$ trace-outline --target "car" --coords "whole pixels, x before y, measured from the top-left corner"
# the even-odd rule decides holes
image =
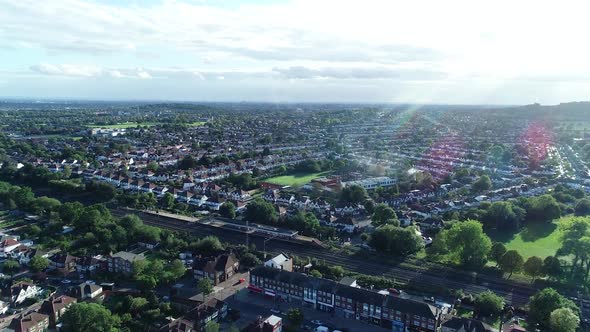
[[[401,295],[402,292],[400,290],[393,288],[389,288],[388,290],[390,294],[395,295]]]
[[[247,280],[244,278],[240,278],[239,281],[239,283],[243,283]]]
[[[428,302],[435,303],[435,301],[434,297],[431,297],[425,296],[424,299],[425,302]]]
[[[324,323],[320,320],[312,320],[311,323],[315,325],[324,325]]]
[[[72,281],[68,279],[65,279],[61,280],[61,283],[64,284],[70,284],[71,282]]]
[[[272,312],[270,313],[276,314],[280,314],[281,312],[279,309],[273,308],[269,310]]]
[[[91,285],[95,285],[96,283],[95,281],[91,280],[86,280],[85,283]]]

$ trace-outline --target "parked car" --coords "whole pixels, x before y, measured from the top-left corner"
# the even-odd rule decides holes
[[[320,320],[312,320],[311,323],[315,325],[324,325],[324,323]]]
[[[389,288],[388,290],[391,295],[399,295],[403,292],[400,290],[398,290],[394,288]]]

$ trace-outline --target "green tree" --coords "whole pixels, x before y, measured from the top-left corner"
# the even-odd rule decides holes
[[[496,266],[498,266],[502,257],[506,252],[507,250],[503,243],[498,242],[494,242],[491,248],[491,250],[489,256],[490,260],[496,262]]]
[[[347,186],[342,189],[340,199],[343,203],[348,204],[358,204],[362,203],[366,200],[367,194],[366,190],[362,187],[357,185],[350,185],[352,186]]]
[[[564,308],[569,308],[576,314],[580,311],[575,304],[570,300],[561,295],[555,290],[551,288],[546,288],[533,295],[529,302],[529,313],[527,319],[529,326],[535,326],[538,324],[540,331],[548,331],[550,328],[550,317],[552,312],[557,309]]]
[[[568,308],[559,308],[552,311],[550,315],[549,320],[551,331],[556,332],[569,332],[576,331],[579,326],[580,322],[580,318],[572,309]]]
[[[555,279],[559,279],[562,276],[563,272],[560,260],[557,257],[553,256],[549,256],[544,259],[542,273],[550,277]]]
[[[299,327],[303,321],[304,320],[304,316],[302,311],[298,308],[290,308],[287,313],[287,318],[292,325],[296,327]]]
[[[313,269],[310,271],[310,275],[317,278],[322,278],[322,276],[323,276],[321,272],[315,269]]]
[[[258,257],[251,253],[245,253],[240,259],[240,265],[246,267],[253,267],[258,265],[261,264],[261,260]]]
[[[208,295],[212,293],[213,291],[213,286],[209,278],[201,278],[197,283],[197,288],[202,294],[203,295],[203,299],[206,299]]]
[[[34,272],[39,272],[45,270],[49,265],[49,261],[47,258],[37,255],[36,255],[29,261],[29,265],[30,269]]]
[[[162,198],[162,206],[166,209],[173,209],[175,204],[175,199],[173,195],[171,194],[172,193],[166,192]]]
[[[561,209],[559,204],[552,195],[542,195],[541,196],[528,198],[522,204],[526,211],[526,219],[531,222],[550,222],[555,219],[559,218],[561,215]]]
[[[208,236],[201,239],[194,244],[194,248],[204,254],[209,255],[213,255],[219,253],[225,249],[223,245],[217,237],[213,236]]]
[[[504,299],[493,292],[488,290],[481,293],[476,296],[474,305],[477,312],[480,316],[488,317],[489,316],[497,317],[502,311],[504,307]]]
[[[419,235],[414,227],[409,227],[403,228],[392,225],[385,225],[376,229],[371,235],[369,244],[377,250],[381,252],[388,253],[399,256],[403,256],[420,251],[424,246],[424,241]]]
[[[513,273],[519,271],[523,268],[524,260],[522,256],[515,250],[508,250],[502,257],[500,261],[499,265],[502,271],[509,274],[508,278],[510,278]]]
[[[575,206],[574,210],[576,215],[581,216],[589,215],[590,213],[590,199],[585,198],[578,201]]]
[[[121,323],[117,316],[112,315],[111,311],[99,304],[95,303],[76,303],[71,305],[62,317],[62,331],[67,332],[113,332],[118,331],[118,325]]]
[[[480,177],[473,183],[472,188],[474,192],[479,193],[489,190],[492,188],[492,183],[490,178],[486,175],[483,175]]]
[[[219,212],[223,217],[232,219],[236,217],[236,209],[235,205],[231,202],[227,201],[222,204],[219,209]]]
[[[12,276],[17,272],[20,270],[20,264],[15,260],[9,259],[4,262],[2,266],[2,269],[5,274],[10,274],[8,275]]]
[[[533,282],[537,277],[543,273],[543,259],[537,256],[530,256],[526,261],[523,266],[524,272],[531,277]]]
[[[397,216],[394,210],[386,204],[381,203],[376,205],[374,209],[374,213],[372,217],[374,227],[388,223],[396,224],[389,221],[397,221]],[[399,226],[399,220],[396,225]]]
[[[525,219],[526,211],[520,207],[516,206],[510,202],[493,202],[483,216],[482,220],[487,228],[497,228],[503,230],[516,230],[520,228],[521,222]]]
[[[36,214],[49,216],[52,211],[58,211],[61,205],[61,203],[59,200],[45,196],[37,198],[31,203],[31,210]]]
[[[560,223],[559,227],[561,231],[560,241],[561,245],[557,253],[558,256],[572,256],[571,265],[570,277],[573,277],[578,270],[582,267],[585,261],[588,268],[590,266],[590,259],[589,255],[590,251],[590,218],[586,217],[575,217]],[[585,271],[587,276],[589,271]]]
[[[252,200],[247,206],[244,216],[249,221],[258,223],[267,224],[275,224],[278,219],[277,213],[272,204],[265,201],[259,198]]]
[[[207,322],[205,326],[205,332],[216,332],[220,331],[220,324],[212,320],[208,322]]]
[[[71,224],[76,222],[81,215],[84,209],[84,205],[78,202],[66,202],[60,206],[59,215],[63,222],[67,224]]]
[[[175,259],[166,267],[165,276],[167,282],[171,282],[179,279],[183,277],[186,272],[186,268],[184,264],[181,260],[177,259]]]
[[[455,223],[448,229],[442,230],[434,240],[432,252],[438,254],[446,254],[454,258],[458,259],[462,266],[478,268],[484,266],[487,261],[487,257],[491,249],[492,245],[490,238],[483,232],[482,225],[478,221],[472,220]]]
[[[157,162],[153,161],[152,161],[147,164],[146,168],[151,171],[157,171],[159,167],[159,164]]]

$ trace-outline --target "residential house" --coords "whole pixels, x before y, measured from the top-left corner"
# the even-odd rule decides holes
[[[77,302],[75,298],[63,295],[56,297],[51,297],[45,301],[42,304],[39,312],[45,314],[49,316],[49,327],[55,327],[61,319],[63,315],[71,305]]]
[[[357,219],[350,215],[345,215],[338,217],[329,215],[324,219],[323,223],[328,226],[334,227],[347,232],[352,233],[359,228],[359,223]]]
[[[4,290],[4,296],[6,296],[13,305],[17,305],[22,303],[28,298],[32,298],[38,295],[42,290],[42,289],[32,283],[24,281],[20,281],[12,285]]]
[[[239,265],[239,261],[233,253],[228,254],[223,254],[216,257],[195,258],[193,265],[194,276],[196,279],[209,278],[215,286],[216,285],[232,277],[238,271]]]
[[[105,258],[100,255],[94,256],[84,256],[79,258],[76,262],[76,271],[80,274],[92,274],[106,270],[107,263]]]
[[[16,332],[39,332],[46,331],[49,327],[49,316],[47,315],[35,312],[32,312],[22,317],[14,318],[10,324],[9,328]]]
[[[282,332],[282,318],[274,315],[270,315],[269,317],[265,318],[260,317],[255,321],[243,330],[249,332]]]
[[[136,254],[129,252],[121,251],[112,255],[107,258],[107,263],[108,271],[117,273],[130,274],[133,272],[133,263],[136,261],[143,260],[146,258],[141,254]]]
[[[293,271],[293,261],[292,257],[289,257],[288,255],[281,253],[275,257],[265,262],[264,265],[265,266],[281,270],[289,271]]]
[[[208,322],[212,321],[217,322],[226,317],[228,307],[226,303],[220,300],[213,298],[201,304],[188,312],[183,316],[170,322],[170,323],[162,327],[159,331],[162,332],[197,332],[204,331]]]
[[[453,317],[445,322],[441,324],[441,332],[492,332],[496,330],[487,324],[480,321],[468,318],[462,317]]]
[[[79,300],[94,299],[103,297],[103,289],[100,285],[85,283],[81,283],[80,285],[74,286],[70,288],[69,292],[71,296],[76,298]]]
[[[50,269],[55,270],[61,275],[65,276],[72,272],[76,271],[76,262],[78,258],[67,253],[61,253],[52,256],[49,258],[50,262],[49,267]]]
[[[4,315],[8,311],[9,307],[10,306],[8,302],[0,301],[0,315]]]
[[[12,252],[13,251],[21,245],[19,241],[18,240],[11,237],[7,237],[9,238],[3,239],[0,243],[0,258],[8,258]]]
[[[38,256],[45,258],[49,258],[49,254],[46,252],[36,248],[26,247],[26,249],[23,248],[23,250],[18,252],[20,252],[20,254],[17,259],[21,265],[24,265],[28,264],[33,257]]]

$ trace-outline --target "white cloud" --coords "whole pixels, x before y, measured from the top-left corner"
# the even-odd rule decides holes
[[[139,70],[137,73],[137,77],[141,78],[142,79],[151,79],[152,77],[152,75],[146,71],[144,70]]]
[[[448,77],[445,73],[428,70],[418,69],[410,69],[379,67],[328,67],[312,68],[301,66],[293,66],[286,68],[273,68],[274,71],[289,79],[321,79],[325,78],[338,79],[393,79],[416,80],[439,80]]]
[[[42,74],[51,75],[67,76],[80,77],[93,77],[98,76],[103,74],[103,70],[95,66],[79,65],[61,64],[63,65],[42,64],[38,65],[32,66],[29,68],[34,71]]]
[[[124,77],[122,73],[118,70],[113,70],[109,71],[110,75],[115,78],[122,78]]]
[[[351,87],[368,81],[393,80],[413,84],[417,81],[438,82],[456,88],[455,94],[471,93],[478,86],[481,95],[494,95],[510,82],[516,82],[528,95],[522,97],[533,101],[534,83],[555,84],[555,91],[564,91],[556,85],[563,82],[579,82],[574,95],[585,96],[589,90],[590,74],[587,64],[590,53],[590,45],[586,43],[588,2],[569,0],[560,2],[531,0],[482,2],[467,0],[427,0],[405,1],[377,0],[294,0],[260,4],[241,3],[232,7],[216,7],[214,1],[196,1],[164,0],[146,5],[139,1],[124,5],[111,5],[96,1],[72,0],[0,0],[0,48],[3,52],[3,69],[14,70],[29,67],[34,73],[52,76],[112,79],[144,79],[144,83],[167,79],[177,83],[181,80],[210,81],[223,77],[226,83],[251,78],[250,87],[269,79],[300,80],[302,84],[317,80],[338,80]],[[29,58],[44,64],[22,63]],[[20,58],[18,52],[36,55]],[[416,88],[417,93],[425,93],[423,89]],[[573,93],[561,94],[569,98]]]

